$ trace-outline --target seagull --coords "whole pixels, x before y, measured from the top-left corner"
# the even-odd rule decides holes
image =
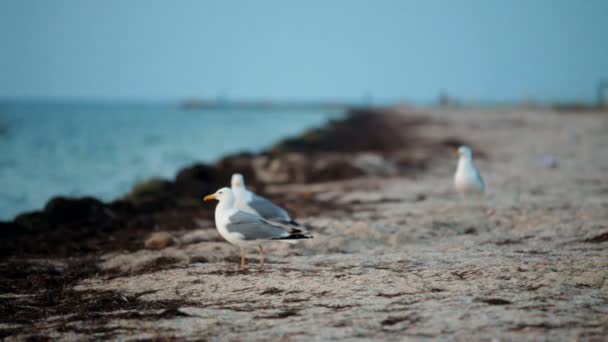
[[[312,238],[312,236],[305,235],[301,230],[274,222],[269,221],[257,215],[240,210],[235,205],[235,197],[233,192],[230,188],[224,187],[211,194],[204,197],[204,201],[218,200],[219,202],[215,210],[215,221],[217,229],[221,236],[229,242],[240,247],[241,255],[241,270],[245,272],[245,257],[244,248],[253,245],[257,245],[261,256],[261,270],[265,269],[263,244],[273,241],[283,241],[289,243],[295,243],[299,240]]]
[[[232,175],[231,182],[231,188],[235,196],[237,208],[243,211],[257,215],[267,220],[276,221],[292,225],[299,226],[297,222],[292,219],[286,210],[276,205],[269,200],[250,191],[246,188],[243,175],[236,173]]]
[[[479,195],[483,194],[485,189],[485,185],[480,173],[475,166],[472,159],[472,151],[468,146],[464,145],[459,147],[456,152],[459,158],[457,169],[454,178],[454,188],[464,197],[470,193],[476,193]]]

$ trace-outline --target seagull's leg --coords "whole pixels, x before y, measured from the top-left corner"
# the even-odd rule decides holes
[[[241,271],[245,272],[245,256],[244,251],[242,247],[240,247],[241,253]]]
[[[261,264],[260,268],[261,270],[265,270],[264,250],[262,245],[258,245],[259,251],[260,251],[261,259]]]

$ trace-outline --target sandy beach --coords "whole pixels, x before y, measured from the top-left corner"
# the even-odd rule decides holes
[[[212,205],[201,201],[204,193],[192,194],[201,200],[178,212],[150,204],[145,217],[119,226],[108,225],[95,239],[106,239],[105,245],[82,242],[82,248],[49,254],[39,247],[46,233],[18,237],[3,242],[0,268],[3,285],[0,297],[0,336],[10,341],[37,337],[64,340],[95,338],[126,340],[328,340],[333,339],[366,340],[442,339],[449,340],[604,340],[608,334],[608,119],[605,112],[557,112],[546,109],[395,109],[389,110],[394,144],[382,152],[366,151],[364,144],[346,152],[349,160],[357,160],[360,173],[336,174],[325,179],[317,173],[299,175],[297,165],[314,161],[325,171],[313,152],[296,155],[282,152],[256,160],[260,167],[244,171],[255,188],[289,208],[300,222],[309,227],[314,238],[293,246],[279,243],[268,249],[267,271],[259,272],[257,251],[249,251],[247,273],[238,270],[238,248],[223,241],[213,226]],[[488,187],[484,198],[462,200],[452,189],[452,178],[456,165],[453,148],[461,142],[469,143]],[[153,231],[169,233],[167,248],[146,250],[143,243]],[[359,132],[362,140],[388,133],[373,128]],[[323,162],[341,166],[340,150],[331,158],[324,156]],[[240,167],[233,162],[219,178],[229,180],[229,172]],[[270,182],[278,174],[285,174],[284,180]],[[216,183],[205,185],[211,192]]]

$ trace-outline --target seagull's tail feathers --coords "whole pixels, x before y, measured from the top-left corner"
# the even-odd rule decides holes
[[[265,219],[273,224],[277,224],[284,227],[289,229],[292,232],[302,232],[302,230],[310,230],[310,227],[307,226],[296,221],[292,219],[288,220],[274,219]]]
[[[284,237],[279,238],[275,238],[272,240],[278,240],[286,242],[292,244],[296,243],[300,240],[305,239],[310,239],[314,237],[311,235],[307,235],[303,233],[299,230],[295,231],[295,230],[288,235]]]
[[[279,237],[272,238],[272,240],[278,240],[290,243],[296,243],[302,239],[310,239],[314,237],[302,229],[302,226],[296,226],[289,224],[284,221],[270,220],[263,220],[266,222],[281,228],[285,231],[286,235]]]
[[[289,219],[291,220],[284,222],[287,224],[299,227],[302,225],[293,219]]]
[[[305,225],[298,222],[293,219],[288,220],[290,221],[281,220],[279,221],[281,224],[289,226],[293,231],[298,231],[307,230],[305,231],[311,230],[310,226]]]

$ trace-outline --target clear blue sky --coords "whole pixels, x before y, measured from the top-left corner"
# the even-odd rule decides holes
[[[0,98],[108,99],[165,101],[194,97],[214,97],[221,94],[236,98],[360,100],[366,92],[378,100],[434,100],[441,89],[462,99],[475,101],[516,100],[528,96],[541,100],[594,100],[598,80],[608,77],[608,0],[501,0],[359,1],[355,0],[271,1],[191,1],[111,0],[97,1],[75,0],[2,0],[0,4]]]

